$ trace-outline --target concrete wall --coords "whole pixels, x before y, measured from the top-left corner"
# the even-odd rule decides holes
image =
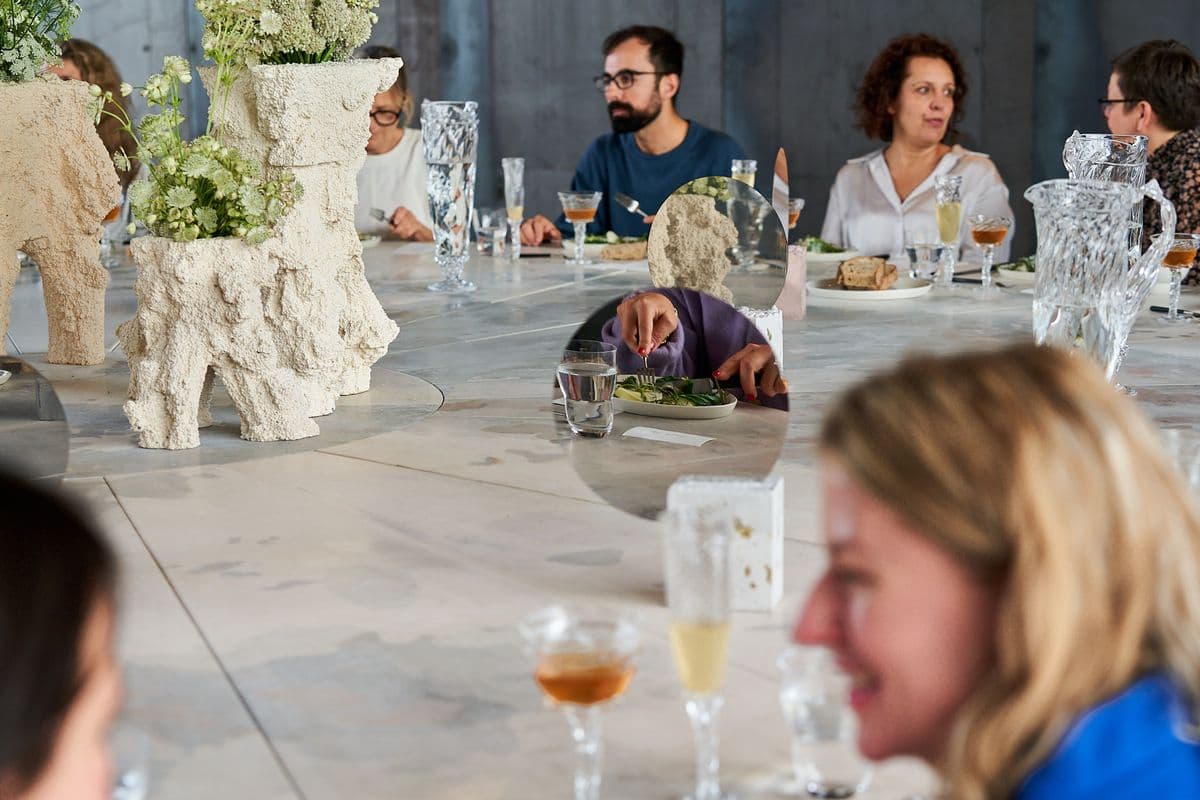
[[[1111,58],[1127,47],[1147,39],[1175,37],[1200,52],[1200,21],[1192,0],[857,0],[459,0],[382,0],[373,42],[395,45],[407,61],[415,98],[479,100],[482,140],[478,173],[478,204],[490,204],[500,198],[499,158],[519,154],[527,159],[527,207],[532,211],[557,211],[554,192],[568,185],[578,157],[593,138],[608,129],[602,98],[589,82],[601,69],[600,43],[608,32],[636,21],[675,29],[687,49],[680,107],[685,116],[731,133],[766,169],[780,145],[788,152],[793,194],[808,199],[799,227],[806,233],[819,230],[832,177],[845,160],[877,147],[853,128],[852,93],[869,60],[891,36],[921,30],[947,38],[958,47],[970,78],[963,144],[991,155],[1008,183],[1018,222],[1015,255],[1033,249],[1033,217],[1021,193],[1034,181],[1063,174],[1059,152],[1071,129],[1104,130],[1095,99],[1103,95]],[[200,27],[190,0],[81,0],[83,11],[75,32],[110,50],[126,78],[135,84],[160,67],[163,54],[184,53],[196,62]],[[197,127],[203,122],[202,95],[188,109]]]

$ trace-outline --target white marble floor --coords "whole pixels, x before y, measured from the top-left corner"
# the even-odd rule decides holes
[[[67,487],[88,502],[121,554],[124,576],[121,652],[128,681],[128,715],[151,733],[154,798],[527,798],[568,796],[571,764],[565,723],[542,705],[514,629],[516,619],[550,599],[593,599],[639,611],[646,641],[629,694],[607,713],[606,797],[677,798],[689,787],[692,747],[667,647],[656,524],[613,507],[570,467],[570,435],[550,411],[548,395],[558,348],[595,307],[645,282],[636,274],[595,270],[575,274],[556,259],[469,264],[481,291],[463,300],[424,292],[435,271],[426,249],[385,245],[368,252],[368,277],[402,333],[375,371],[372,392],[343,400],[316,439],[276,444],[242,443],[229,408],[195,451],[140,451],[120,412],[128,370],[117,352],[100,368],[48,366],[36,273],[23,272],[15,300],[13,338],[59,392],[71,429]],[[787,737],[777,706],[773,658],[784,647],[794,610],[821,567],[812,444],[823,410],[845,385],[913,348],[945,350],[1029,335],[1029,297],[1015,292],[986,305],[963,291],[871,309],[810,308],[807,319],[785,325],[786,374],[794,392],[778,471],[787,483],[786,599],[774,613],[736,615],[722,753],[728,784],[747,786],[787,764]],[[1195,332],[1170,329],[1147,316],[1136,329],[1123,381],[1135,386],[1147,411],[1164,422],[1189,423],[1197,417]],[[910,762],[884,764],[869,798],[894,800],[928,786],[929,774]],[[117,269],[109,295],[109,330],[132,314],[131,268]]]

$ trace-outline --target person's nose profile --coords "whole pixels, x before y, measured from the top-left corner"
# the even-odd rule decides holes
[[[804,602],[793,629],[792,638],[795,643],[807,645],[833,646],[839,641],[836,607],[836,599],[830,575],[826,573],[818,582]]]

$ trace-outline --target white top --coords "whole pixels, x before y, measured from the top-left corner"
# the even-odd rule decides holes
[[[368,212],[373,208],[382,209],[389,217],[399,207],[408,208],[424,226],[432,226],[427,197],[426,180],[427,167],[424,158],[420,129],[407,129],[398,144],[389,152],[376,155],[369,154],[357,177],[358,199],[355,216],[355,227],[360,232],[385,236],[390,230],[388,223],[372,218]]]
[[[831,191],[821,238],[843,247],[849,247],[867,255],[888,254],[890,258],[904,260],[904,229],[906,223],[927,222],[930,230],[936,230],[935,215],[934,178],[943,174],[962,175],[963,218],[978,213],[1012,217],[1007,188],[994,164],[987,155],[976,153],[955,145],[939,162],[932,173],[901,203],[881,149],[849,161],[839,171]],[[1008,259],[1012,237],[1011,228],[1008,237],[995,251],[995,262],[1000,263]],[[965,247],[974,247],[968,234],[962,240]]]

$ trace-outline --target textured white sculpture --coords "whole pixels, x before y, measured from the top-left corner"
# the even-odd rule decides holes
[[[784,535],[784,486],[782,477],[773,477],[762,481],[706,476],[683,476],[669,488],[667,502],[668,509],[697,505],[720,504],[729,510],[733,532],[730,548],[731,604],[734,611],[764,611],[773,609],[783,597]]]
[[[267,296],[266,312],[282,365],[293,369],[302,381],[310,416],[333,412],[337,396],[369,390],[371,365],[385,354],[399,328],[388,318],[366,280],[354,219],[357,197],[356,176],[365,159],[365,149],[369,134],[369,112],[374,96],[394,84],[402,61],[396,58],[309,65],[262,65],[250,68],[232,87],[227,104],[214,103],[211,112],[225,142],[260,160],[269,178],[281,170],[292,170],[304,188],[303,197],[266,244],[277,277]],[[212,96],[212,71],[201,72]]]
[[[0,229],[0,353],[9,322],[12,291],[18,272],[16,250],[23,250],[40,266],[49,331],[48,362],[62,364],[94,365],[104,362],[104,297],[108,274],[99,261],[103,218],[122,201],[116,171],[88,113],[89,96],[86,82],[52,80],[0,85]]]
[[[208,405],[214,374],[220,377],[241,416],[241,438],[256,441],[290,440],[318,435],[318,425],[308,416],[303,383],[291,369],[281,365],[274,330],[264,315],[263,293],[275,287],[276,273],[266,248],[228,237],[181,243],[153,236],[134,240],[131,250],[139,271],[134,289],[138,300],[136,318],[121,325],[117,333],[130,364],[131,380],[125,412],[143,447],[177,449],[199,446],[198,428],[212,423]]]

